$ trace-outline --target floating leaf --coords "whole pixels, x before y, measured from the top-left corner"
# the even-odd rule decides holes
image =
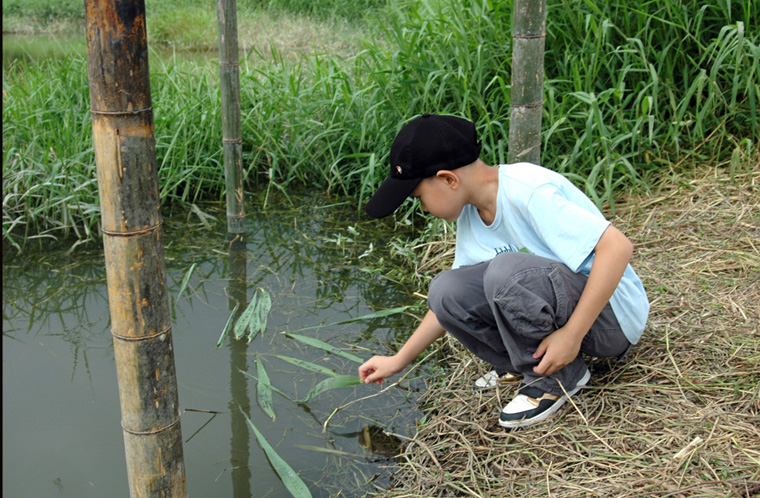
[[[258,296],[255,292],[252,298],[252,304],[255,300],[255,305],[250,313],[248,322],[246,326],[248,330],[247,342],[249,343],[252,341],[256,334],[258,334],[260,330],[260,321],[259,310],[261,306],[261,301]]]
[[[197,265],[194,262],[185,274],[181,283],[180,288],[177,295],[177,302],[185,290],[194,271]]]
[[[383,317],[401,313],[407,310],[411,306],[403,306],[401,307],[392,308],[384,310],[379,310],[369,314],[336,322],[305,327],[297,329],[293,332],[298,332],[308,330],[345,324],[371,319]]]
[[[218,341],[215,348],[220,348],[224,340],[227,336],[234,320],[234,318],[239,308],[239,304],[236,304],[225,325]]]
[[[257,354],[257,361],[256,359],[258,377],[260,379],[257,384],[257,393],[259,404],[263,411],[267,414],[274,420],[277,418],[273,408],[272,399],[272,387],[267,373],[260,358]]]
[[[235,338],[239,339],[243,336],[244,332],[247,327],[253,313],[256,307],[258,301],[254,296],[243,313],[242,313],[240,317],[235,325],[234,330]]]
[[[311,389],[304,399],[299,402],[305,403],[315,396],[329,390],[337,388],[346,387],[357,385],[362,383],[362,380],[358,376],[344,375],[338,375],[326,379],[319,383]]]
[[[262,294],[260,300],[261,304],[259,308],[259,314],[261,326],[260,330],[261,330],[262,335],[265,331],[267,326],[268,320],[268,316],[272,306],[272,299],[270,294],[266,290],[260,289]]]
[[[259,333],[264,333],[266,329],[268,320],[268,315],[271,309],[272,301],[270,294],[265,289],[259,289],[261,294],[256,307],[249,324],[249,329],[248,342],[251,342],[254,337]]]
[[[320,340],[297,334],[285,333],[285,335],[300,341],[306,344],[326,351],[337,355],[347,359],[361,364],[365,361],[357,356],[339,349]]]
[[[273,355],[276,357],[290,363],[295,365],[306,369],[316,373],[324,374],[330,376],[334,376],[338,375],[332,370],[326,367],[301,359],[278,355]]]
[[[272,466],[289,492],[296,498],[312,497],[312,495],[304,482],[286,461],[279,456],[271,445],[256,427],[246,413],[240,408],[240,409],[254,433],[259,443],[266,454]]]

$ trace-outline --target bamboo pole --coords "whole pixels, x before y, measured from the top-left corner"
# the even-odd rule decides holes
[[[89,83],[109,302],[130,493],[131,497],[183,497],[187,495],[166,277],[159,200],[151,98],[150,94],[144,0],[85,0]]]
[[[540,164],[543,91],[544,54],[546,25],[546,0],[514,0],[513,22],[513,51],[509,145],[509,162],[513,163],[522,161]]]
[[[219,41],[221,94],[222,100],[224,166],[225,174],[228,234],[245,233],[245,218],[242,158],[242,141],[240,99],[238,45],[236,0],[217,0],[218,33]]]

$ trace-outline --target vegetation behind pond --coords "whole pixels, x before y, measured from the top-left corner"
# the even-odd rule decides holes
[[[509,108],[512,2],[437,1],[289,2],[238,2],[241,37],[241,96],[246,183],[285,191],[301,185],[346,195],[361,206],[384,176],[389,145],[403,121],[423,112],[455,113],[477,122],[486,163],[506,162]],[[760,31],[752,2],[668,2],[552,0],[548,2],[543,165],[567,174],[601,205],[613,203],[614,193],[627,186],[650,183],[652,173],[667,167],[677,169],[684,160],[730,164],[734,171],[749,171],[760,136]],[[3,240],[21,250],[30,240],[54,237],[90,241],[99,239],[99,207],[91,133],[85,54],[72,52],[57,58],[3,60]],[[156,146],[163,206],[188,210],[193,203],[223,199],[220,95],[215,57],[216,25],[214,2],[186,1],[179,7],[165,0],[147,1]],[[4,31],[55,31],[63,24],[83,36],[83,10],[77,2],[25,1],[3,2]],[[207,57],[166,56],[166,47],[203,54]],[[309,43],[288,39],[288,34],[310,32]],[[412,207],[398,216],[413,217]]]

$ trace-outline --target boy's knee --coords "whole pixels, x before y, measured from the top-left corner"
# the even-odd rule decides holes
[[[451,295],[457,288],[457,278],[453,271],[443,271],[436,276],[431,282],[428,293],[428,306],[437,316],[449,308],[447,301],[451,299],[457,299]]]

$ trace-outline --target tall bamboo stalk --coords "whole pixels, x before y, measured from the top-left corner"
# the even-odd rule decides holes
[[[226,193],[228,234],[245,233],[245,218],[242,158],[242,142],[240,97],[237,20],[235,0],[217,0],[218,32],[219,39],[220,69],[223,125],[223,145]]]
[[[182,497],[187,496],[176,377],[173,351],[160,213],[151,97],[150,93],[144,0],[85,0],[86,11],[89,84],[110,312],[121,407],[123,433],[130,492],[131,497]]]
[[[514,0],[513,22],[513,51],[510,122],[509,133],[509,162],[513,163],[522,161],[540,164],[543,91],[544,56],[546,26],[546,0]]]

